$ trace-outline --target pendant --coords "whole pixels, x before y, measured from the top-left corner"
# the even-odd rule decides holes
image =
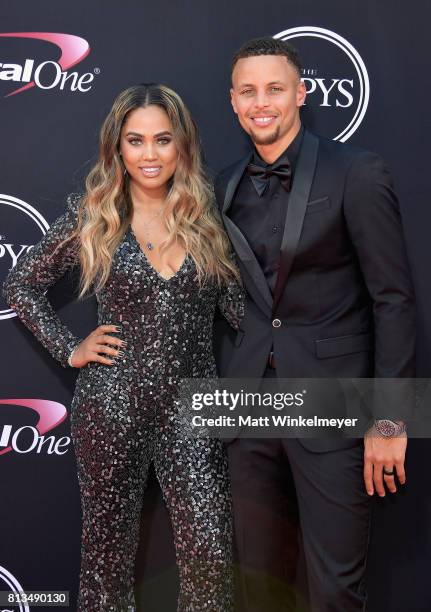
[[[150,242],[147,242],[146,245],[147,249],[151,251],[152,250],[154,249],[154,245]]]

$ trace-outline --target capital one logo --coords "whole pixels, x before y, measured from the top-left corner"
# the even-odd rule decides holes
[[[95,76],[101,71],[95,68],[94,73],[89,72],[80,74],[76,71],[68,70],[82,61],[90,53],[90,47],[87,41],[79,36],[61,33],[37,32],[14,32],[12,33],[0,33],[0,38],[9,39],[20,38],[18,39],[36,40],[50,43],[55,46],[55,53],[54,58],[39,62],[33,57],[28,57],[22,62],[16,62],[13,57],[5,57],[5,51],[0,51],[0,81],[21,84],[23,84],[3,97],[8,97],[18,94],[34,87],[45,90],[57,89],[83,93],[90,90]]]
[[[32,248],[34,244],[40,240],[49,228],[49,224],[35,208],[26,202],[10,195],[0,194],[0,289],[3,284],[7,274],[17,263],[20,258]],[[0,295],[0,320],[15,317],[15,313],[4,302]]]
[[[58,438],[52,435],[45,435],[59,425],[66,419],[67,413],[66,407],[57,402],[37,399],[0,399],[0,424],[0,445],[0,456],[13,451],[20,454],[26,454],[31,453],[53,455],[62,455],[66,453],[71,441],[69,435]],[[26,424],[20,426],[16,424],[17,420],[11,412],[15,411],[17,406],[31,409],[38,417],[38,421],[35,426]],[[25,410],[23,418],[27,416]],[[15,421],[14,425],[9,421]],[[7,415],[3,418],[3,413]]]
[[[17,579],[4,567],[0,566],[0,591],[8,593],[12,595],[18,595],[25,591],[21,585]],[[30,609],[27,603],[16,603],[11,606],[4,608],[0,608],[0,612],[14,612],[17,610],[20,612],[30,612]]]
[[[323,135],[342,142],[347,141],[358,128],[363,120],[369,103],[370,87],[368,73],[364,62],[359,53],[351,43],[337,33],[316,26],[301,26],[279,32],[273,38],[290,41],[298,50],[304,66],[302,78],[307,90],[306,104],[303,110],[305,123]]]

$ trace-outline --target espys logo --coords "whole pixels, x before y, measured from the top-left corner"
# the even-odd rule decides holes
[[[0,566],[0,591],[5,591],[12,594],[17,595],[25,590],[23,588],[17,579],[7,570],[4,567]],[[30,612],[29,604],[25,603],[17,603],[12,606],[13,607],[1,608],[0,612],[14,612],[17,610],[20,612]]]
[[[307,90],[306,104],[303,112],[306,124],[320,133],[335,140],[345,142],[357,130],[365,115],[368,105],[370,93],[369,77],[363,60],[354,46],[337,33],[319,27],[309,26],[301,26],[282,31],[273,37],[277,39],[288,40],[299,50],[303,63],[303,80]]]
[[[9,270],[15,266],[19,258],[30,250],[36,242],[40,240],[49,228],[49,225],[42,215],[33,207],[24,201],[9,195],[0,194],[0,288]],[[14,312],[3,302],[1,302],[0,309],[0,319],[7,319],[16,316]]]
[[[36,399],[0,399],[2,422],[11,421],[15,424],[6,423],[0,426],[0,456],[12,451],[21,454],[31,453],[53,455],[62,455],[66,453],[71,440],[68,436],[57,438],[53,435],[47,436],[45,434],[62,423],[67,418],[67,409],[61,404],[53,401]],[[28,423],[28,411],[21,411],[17,414],[17,406],[31,409],[39,417],[36,425],[17,425],[19,418]]]
[[[0,81],[16,83],[23,83],[23,85],[6,94],[5,97],[10,97],[34,87],[44,90],[58,89],[84,93],[90,90],[96,74],[100,74],[100,68],[95,68],[93,73],[89,72],[80,74],[75,71],[68,70],[83,60],[90,53],[90,46],[86,40],[78,36],[63,33],[31,32],[15,32],[13,33],[0,33],[0,38],[9,39],[17,38],[47,42],[53,44],[60,52],[59,57],[38,62],[34,57],[26,57],[25,61],[17,62],[13,61],[14,58],[5,57],[5,51],[0,52]],[[35,48],[31,44],[31,49]]]

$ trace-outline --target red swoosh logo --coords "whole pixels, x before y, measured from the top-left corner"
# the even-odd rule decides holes
[[[64,405],[53,401],[36,399],[0,399],[0,404],[14,405],[27,407],[32,409],[40,416],[36,428],[41,436],[64,421],[67,416],[67,411]],[[12,450],[12,446],[10,446],[0,451],[0,455],[4,454]]]
[[[59,64],[63,71],[72,67],[84,59],[90,53],[90,46],[86,40],[75,35],[59,33],[33,32],[20,32],[16,33],[0,33],[0,37],[19,38],[27,38],[46,41],[55,44],[60,50],[60,57],[55,61]],[[4,96],[8,97],[19,93],[35,86],[33,81]]]

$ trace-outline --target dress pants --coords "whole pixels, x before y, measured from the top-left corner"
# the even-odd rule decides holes
[[[363,479],[363,445],[358,441],[358,445],[330,452],[318,453],[308,451],[298,439],[247,439],[238,438],[228,445],[228,452],[234,511],[235,575],[235,612],[345,612],[357,612],[365,610],[366,596],[364,580],[371,516],[371,500],[365,490]],[[308,583],[308,594],[295,587],[295,562],[305,566],[305,584]],[[273,377],[276,373],[266,370],[266,377]],[[292,475],[294,484],[294,492],[290,483]],[[294,532],[298,525],[298,541]]]

